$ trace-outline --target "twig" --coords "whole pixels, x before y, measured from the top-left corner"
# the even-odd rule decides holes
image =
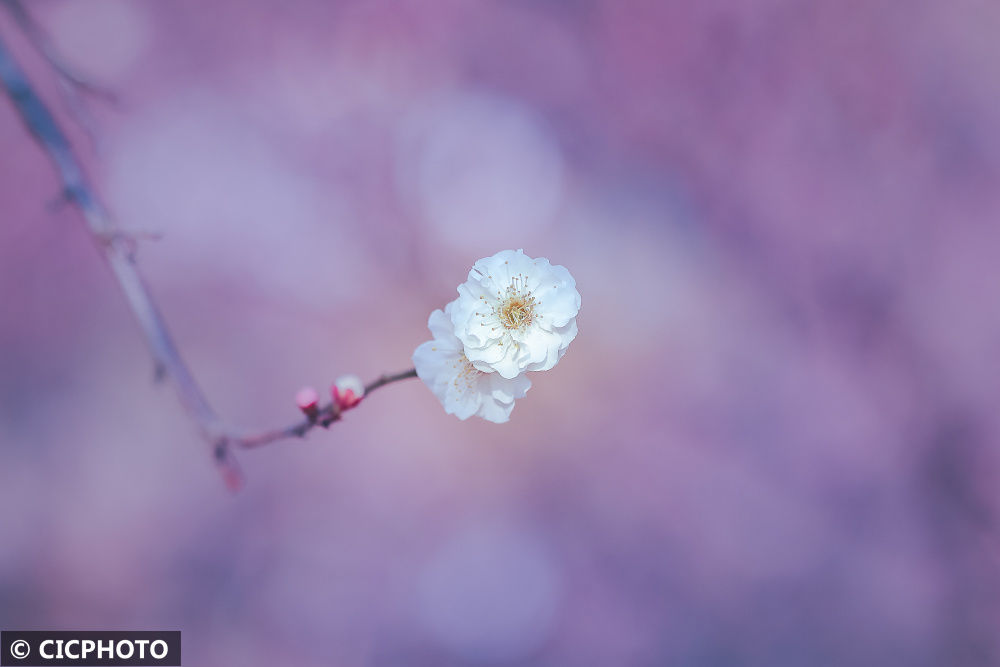
[[[2,0],[5,6],[36,51],[44,58],[57,74],[60,93],[69,112],[86,134],[92,147],[99,149],[97,133],[94,129],[94,119],[79,93],[84,93],[115,107],[119,106],[119,100],[112,92],[94,83],[68,65],[54,47],[48,37],[32,16],[25,8],[21,0]]]
[[[418,377],[415,369],[410,369],[408,370],[397,374],[389,375],[384,374],[364,387],[366,396],[373,391],[387,384],[405,379]]]
[[[279,440],[296,437],[303,437],[316,426],[327,428],[333,423],[340,420],[342,414],[335,402],[321,408],[316,418],[303,420],[285,428],[251,434],[232,439],[233,443],[244,448],[253,448]],[[417,377],[416,369],[410,369],[400,373],[389,375],[383,375],[365,386],[365,397],[375,390],[388,384],[402,380]]]
[[[338,409],[327,405],[320,421],[295,424],[289,427],[247,435],[238,435],[222,424],[179,353],[165,322],[135,262],[133,238],[118,230],[96,192],[87,179],[80,162],[52,114],[31,86],[23,71],[0,39],[0,81],[26,126],[56,167],[67,200],[73,203],[82,213],[94,240],[114,274],[137,321],[144,334],[155,364],[157,376],[169,377],[173,382],[181,403],[211,447],[213,456],[229,486],[234,489],[240,485],[241,476],[231,446],[249,448],[290,437],[302,437],[316,425],[328,426],[341,417]],[[366,387],[366,393],[392,382],[416,376],[414,370],[394,375],[382,376]],[[20,8],[19,3],[7,0],[9,4]]]
[[[118,98],[114,93],[94,83],[68,65],[52,45],[45,33],[24,6],[21,0],[3,0],[8,10],[32,44],[61,78],[79,90],[112,105],[118,105]]]

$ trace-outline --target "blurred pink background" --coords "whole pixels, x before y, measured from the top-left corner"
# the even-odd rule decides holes
[[[476,259],[513,247],[569,268],[583,297],[579,336],[556,369],[540,374],[505,426],[451,418],[418,380],[383,388],[331,430],[241,455],[247,488],[230,495],[169,386],[156,385],[143,339],[74,208],[51,206],[59,187],[52,168],[4,96],[0,110],[0,627],[7,629],[181,629],[185,665],[1000,665],[1000,463],[996,399],[1000,385],[1000,4],[978,0],[527,1],[149,2],[52,0],[28,5],[66,60],[121,98],[118,110],[91,99],[96,146],[71,122],[51,72],[3,12],[0,33],[62,122],[123,229],[164,235],[140,247],[140,262],[189,363],[220,414],[241,428],[274,427],[295,420],[294,392],[352,372],[366,379],[408,367],[431,310],[448,302]]]

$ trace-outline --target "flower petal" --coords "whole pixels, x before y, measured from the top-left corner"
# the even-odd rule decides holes
[[[499,373],[504,379],[512,379],[527,370],[548,370],[555,366],[577,334],[576,317],[580,309],[581,299],[572,275],[563,266],[553,265],[545,258],[534,259],[524,254],[523,250],[506,250],[476,262],[469,274],[468,280],[458,287],[458,298],[444,310],[449,315],[454,335],[460,342],[465,355],[479,371]]]

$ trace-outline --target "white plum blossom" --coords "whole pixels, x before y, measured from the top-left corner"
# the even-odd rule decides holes
[[[521,250],[505,250],[475,263],[466,282],[458,287],[459,298],[453,304],[450,314],[453,331],[461,342],[465,356],[476,369],[486,372],[495,372],[507,379],[515,378],[525,371],[543,371],[554,367],[577,334],[576,318],[582,302],[573,277],[563,266],[553,265],[545,258],[531,259]]]
[[[495,372],[484,372],[473,367],[464,353],[462,344],[454,333],[450,312],[454,306],[454,302],[447,305],[444,311],[437,309],[430,315],[428,326],[435,339],[417,346],[412,358],[418,376],[431,390],[444,406],[446,412],[463,420],[475,415],[495,423],[508,422],[516,398],[524,397],[531,384],[525,375],[508,380]]]

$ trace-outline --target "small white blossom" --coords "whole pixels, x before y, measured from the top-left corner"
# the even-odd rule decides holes
[[[454,302],[446,307],[445,311],[436,310],[430,315],[428,326],[435,339],[419,345],[413,355],[413,362],[419,378],[427,385],[442,403],[446,412],[464,420],[474,415],[495,423],[507,422],[516,398],[524,397],[531,384],[525,375],[514,379],[506,379],[493,372],[483,372],[474,368],[464,354],[462,344],[454,334],[450,314]]]
[[[576,318],[582,302],[573,278],[565,267],[550,264],[546,258],[531,259],[520,250],[507,250],[476,262],[466,282],[458,287],[459,297],[450,313],[455,334],[462,343],[465,355],[474,367],[483,371],[495,371],[505,378],[515,378],[524,371],[543,371],[554,367],[577,334]]]

